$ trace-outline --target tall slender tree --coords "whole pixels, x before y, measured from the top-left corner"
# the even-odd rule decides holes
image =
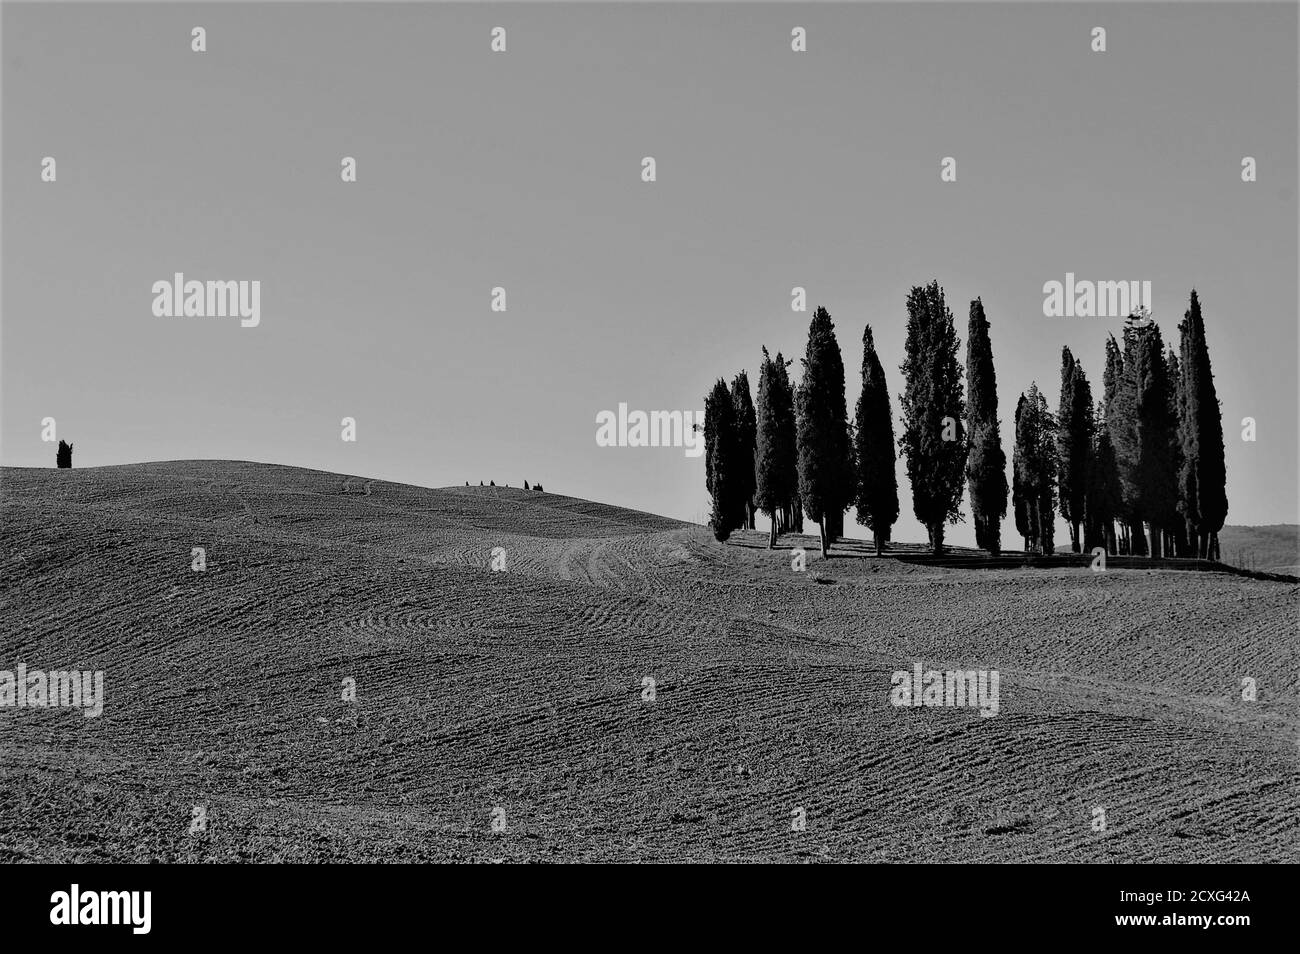
[[[996,381],[988,322],[980,299],[970,303],[966,367],[967,423],[969,450],[966,465],[966,475],[977,546],[995,556],[1000,552],[1001,522],[1007,511],[1006,457],[1001,444]]]
[[[1182,475],[1184,470],[1183,461],[1182,441],[1185,424],[1185,389],[1180,360],[1171,346],[1166,352],[1165,358],[1170,420],[1170,453],[1171,467],[1168,475],[1173,482],[1167,489],[1167,501],[1164,509],[1167,522],[1164,532],[1164,551],[1167,555],[1186,556],[1188,551],[1188,536],[1185,517],[1186,505],[1183,495]]]
[[[1095,415],[1091,458],[1088,469],[1085,509],[1086,540],[1085,549],[1089,551],[1099,546],[1112,554],[1118,553],[1114,520],[1121,501],[1114,447],[1109,436],[1103,411],[1099,408]]]
[[[796,396],[799,488],[804,514],[819,525],[822,555],[829,554],[832,515],[837,511],[842,514],[850,499],[845,479],[848,433],[844,387],[843,363],[830,315],[824,307],[818,307],[811,320],[802,377]]]
[[[1187,556],[1201,557],[1199,528],[1200,524],[1196,463],[1198,444],[1195,417],[1196,400],[1192,393],[1194,377],[1190,367],[1190,327],[1185,317],[1179,325],[1180,339],[1178,429],[1179,455],[1178,487],[1179,493],[1178,509],[1183,521],[1188,542]]]
[[[1016,528],[1023,541],[1024,551],[1029,552],[1032,548],[1033,529],[1030,525],[1030,515],[1029,502],[1031,491],[1027,485],[1030,475],[1030,470],[1024,462],[1026,438],[1022,438],[1022,434],[1028,426],[1026,409],[1027,403],[1026,395],[1022,392],[1018,399],[1014,417],[1013,436],[1013,459],[1012,506]]]
[[[882,365],[875,350],[872,331],[868,324],[863,335],[862,389],[855,409],[856,514],[858,521],[872,531],[877,555],[881,554],[899,514],[892,412]]]
[[[778,534],[786,529],[791,503],[797,492],[797,462],[793,405],[784,360],[780,354],[773,361],[764,346],[762,367],[760,371],[756,412],[756,478],[755,501],[757,507],[771,519],[768,548],[774,548]]]
[[[1103,397],[1102,412],[1103,424],[1112,453],[1113,472],[1101,476],[1101,481],[1114,488],[1113,511],[1117,526],[1115,553],[1130,554],[1131,502],[1127,496],[1124,482],[1121,475],[1122,466],[1120,460],[1126,446],[1127,433],[1130,423],[1126,418],[1129,407],[1123,390],[1126,386],[1122,352],[1113,335],[1107,337],[1105,349],[1105,365],[1103,375]]]
[[[741,460],[734,404],[724,379],[719,378],[705,402],[705,431],[706,485],[711,497],[710,525],[717,540],[724,541],[743,524],[743,499],[740,495],[742,484],[738,476]]]
[[[1172,448],[1174,425],[1170,412],[1169,388],[1163,343],[1158,325],[1147,320],[1125,334],[1129,344],[1125,358],[1126,377],[1132,381],[1133,403],[1133,441],[1128,450],[1132,457],[1127,463],[1139,520],[1144,520],[1149,528],[1148,553],[1152,558],[1161,557],[1163,531],[1170,526],[1175,513],[1176,497],[1172,492],[1176,484],[1173,468]]]
[[[1059,464],[1058,486],[1060,511],[1069,526],[1072,552],[1081,552],[1080,528],[1085,519],[1088,482],[1088,467],[1092,449],[1092,431],[1093,411],[1091,390],[1081,364],[1066,347],[1062,349],[1061,388],[1057,420],[1057,452]]]
[[[797,428],[794,388],[790,381],[788,371],[793,360],[786,360],[779,351],[775,360],[775,381],[779,390],[774,390],[774,395],[779,394],[778,404],[782,410],[780,419],[782,458],[782,466],[788,476],[785,501],[782,507],[778,533],[790,532],[803,533],[802,505],[799,490]]]
[[[945,525],[960,520],[959,506],[963,492],[966,457],[965,409],[962,394],[962,368],[957,359],[958,343],[951,312],[945,304],[944,294],[936,280],[926,286],[914,286],[909,296],[905,362],[900,366],[906,380],[901,402],[903,417],[902,452],[907,456],[907,472],[912,489],[913,513],[926,528],[933,553],[943,553]]]
[[[1015,444],[1013,452],[1013,496],[1018,530],[1025,539],[1025,549],[1051,555],[1054,547],[1055,486],[1057,473],[1056,448],[1056,422],[1035,382],[1031,384],[1028,392],[1021,395],[1017,408],[1015,424]]]
[[[1186,423],[1182,436],[1183,473],[1181,483],[1195,498],[1193,517],[1197,556],[1206,559],[1220,560],[1218,533],[1224,525],[1228,509],[1224,444],[1221,411],[1214,382],[1198,294],[1192,289],[1189,306],[1180,325]]]
[[[737,475],[739,497],[743,504],[745,518],[743,528],[754,530],[755,507],[754,498],[756,478],[754,465],[756,444],[756,415],[746,371],[742,369],[733,380],[731,390],[736,419],[738,449],[740,456]]]
[[[1148,501],[1143,489],[1144,478],[1141,463],[1142,435],[1138,425],[1138,353],[1148,348],[1144,341],[1148,324],[1140,315],[1130,315],[1123,333],[1123,354],[1119,366],[1120,372],[1116,380],[1112,407],[1113,415],[1108,416],[1108,426],[1115,448],[1122,500],[1122,510],[1129,553],[1136,555],[1146,555],[1148,550],[1144,527],[1147,516],[1145,505]]]

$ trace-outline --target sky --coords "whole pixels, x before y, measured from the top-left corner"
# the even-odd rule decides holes
[[[677,448],[598,447],[596,414],[618,408],[699,411],[714,379],[745,369],[756,387],[762,347],[800,357],[814,306],[832,313],[849,378],[848,407],[857,400],[863,325],[871,324],[897,416],[908,290],[936,278],[944,287],[964,353],[969,301],[979,295],[989,317],[1007,459],[1016,397],[1035,380],[1055,405],[1063,345],[1079,357],[1099,394],[1105,341],[1121,319],[1044,317],[1044,282],[1150,280],[1155,319],[1172,342],[1194,286],[1201,302],[1224,421],[1231,524],[1300,523],[1297,361],[1297,7],[1293,4],[905,4],[4,3],[3,8],[0,342],[0,464],[52,467],[55,448],[40,439],[45,416],[75,445],[74,466],[195,458],[262,460],[429,486],[543,481],[546,489],[696,521],[707,519],[704,461]],[[186,279],[261,282],[261,323],[154,315],[154,282]],[[900,540],[923,540],[900,459]],[[792,287],[807,288],[808,312],[791,311]],[[356,158],[357,182],[341,181],[342,157]],[[1256,159],[1257,182],[1241,181],[1242,157]],[[807,30],[807,52],[791,51],[793,27]],[[956,159],[956,182],[940,181],[943,157]],[[207,52],[191,51],[193,27],[206,29]],[[356,419],[356,441],[341,440],[341,418]],[[495,26],[506,28],[506,52],[490,50]],[[57,181],[41,181],[45,156],[56,158]],[[969,517],[948,540],[973,543]],[[1091,50],[1095,26],[1106,28],[1106,52]],[[492,311],[492,288],[506,289],[506,311]],[[645,156],[655,157],[656,181],[641,181]],[[1257,440],[1240,439],[1246,416],[1256,419]]]

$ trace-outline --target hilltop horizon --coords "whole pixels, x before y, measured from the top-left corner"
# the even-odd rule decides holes
[[[1255,568],[1300,569],[1300,524],[1283,523],[1250,525],[1227,523],[1223,529],[1223,562],[1236,564],[1247,546],[1257,548],[1261,555]],[[146,468],[152,465],[182,464],[247,464],[291,470],[362,481],[379,482],[421,490],[466,490],[466,483],[427,484],[416,481],[395,481],[378,474],[354,473],[305,466],[279,461],[198,457],[134,461],[82,466],[75,463],[72,471],[94,471],[118,468]],[[540,494],[581,501],[703,528],[707,527],[707,519],[696,520],[644,509],[618,500],[570,494],[561,489],[545,489]],[[870,533],[858,523],[846,523],[846,540],[866,543]],[[1282,531],[1282,542],[1242,537],[1241,531]],[[487,482],[495,477],[484,477],[482,489],[517,490],[524,493],[522,481],[499,482],[492,489]],[[7,471],[47,470],[54,467],[0,465],[0,477]],[[924,543],[924,535],[913,538],[897,537],[892,543],[906,545]],[[1013,535],[1007,539],[1007,552],[1020,550],[1020,539]],[[974,549],[973,544],[960,540],[954,543],[959,549]],[[480,489],[476,479],[468,483],[468,489]],[[4,491],[4,481],[0,479],[0,497]],[[760,517],[759,526],[764,528],[766,519]],[[1281,554],[1292,558],[1283,560]]]

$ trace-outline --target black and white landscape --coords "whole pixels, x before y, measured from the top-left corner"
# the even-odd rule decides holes
[[[0,493],[0,860],[11,862],[1279,862],[1300,853],[1300,434],[1297,314],[1297,9],[1294,4],[776,3],[5,3],[0,9],[3,73]]]

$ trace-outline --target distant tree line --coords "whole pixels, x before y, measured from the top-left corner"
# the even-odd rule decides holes
[[[545,492],[543,487],[539,482],[530,486],[529,482],[525,480],[523,485],[523,489],[541,492]],[[496,487],[494,480],[490,480],[486,486]],[[470,486],[469,481],[465,481],[465,486]],[[485,486],[481,480],[479,486]],[[509,489],[509,483],[504,486]]]
[[[746,372],[716,382],[705,401],[706,486],[711,498],[710,525],[719,541],[740,529],[754,529],[757,511],[770,519],[769,548],[782,533],[803,532],[803,518],[817,524],[823,555],[843,536],[845,511],[855,507],[857,520],[872,532],[877,553],[884,551],[899,513],[895,449],[905,457],[915,517],[926,528],[932,552],[943,553],[945,526],[962,521],[961,499],[968,490],[977,546],[997,555],[1009,494],[1014,522],[1027,552],[1054,553],[1055,517],[1058,511],[1068,527],[1072,553],[1104,548],[1108,553],[1219,559],[1218,533],[1227,515],[1223,430],[1198,297],[1194,289],[1180,329],[1179,350],[1166,349],[1159,328],[1143,310],[1128,317],[1119,344],[1112,334],[1106,344],[1102,399],[1096,402],[1082,363],[1063,348],[1059,398],[1055,414],[1034,381],[1020,396],[1015,409],[1010,488],[1001,437],[990,327],[980,298],[970,302],[964,369],[952,316],[938,282],[912,288],[909,298],[898,440],[888,391],[870,326],[864,328],[860,395],[851,421],[846,410],[844,366],[831,315],[821,306],[812,315],[799,385],[792,386],[787,371],[791,362],[764,349],[755,403]]]

